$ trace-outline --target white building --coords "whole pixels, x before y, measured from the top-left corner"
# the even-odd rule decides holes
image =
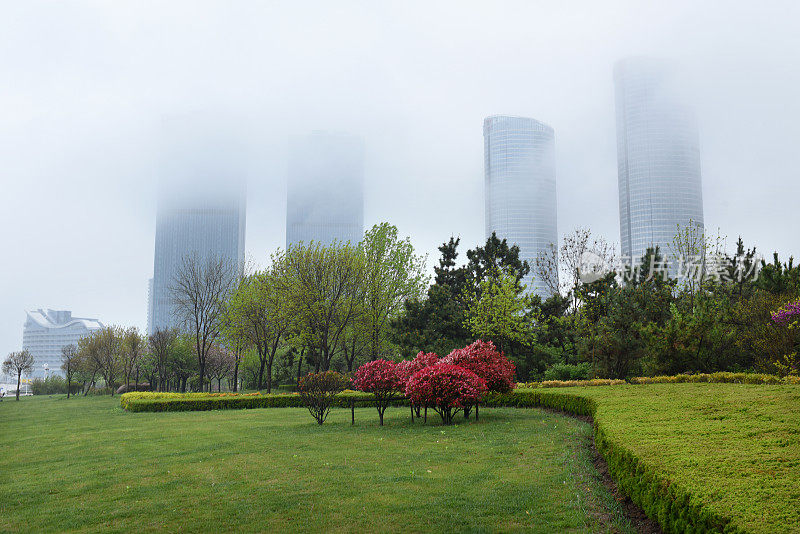
[[[26,320],[23,327],[23,349],[28,351],[33,355],[35,362],[32,378],[41,378],[45,377],[45,364],[49,369],[49,373],[56,373],[63,376],[61,369],[61,351],[63,347],[72,344],[77,345],[80,339],[94,331],[105,327],[98,319],[72,317],[71,311],[62,310],[38,309],[33,311],[26,311]]]
[[[520,250],[520,259],[528,262],[531,271],[523,281],[531,291],[545,298],[551,295],[545,281],[535,279],[533,273],[536,258],[558,242],[554,140],[554,131],[550,126],[531,118],[508,116],[492,116],[485,119],[483,128],[485,145],[485,229],[487,239],[494,231],[500,239],[506,238],[510,245],[517,245]]]

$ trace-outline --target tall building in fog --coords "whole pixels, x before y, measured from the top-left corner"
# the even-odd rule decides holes
[[[635,260],[641,257],[649,246],[659,246],[663,254],[670,254],[670,248],[679,225],[683,228],[692,223],[702,228],[704,223],[698,133],[695,118],[691,109],[682,102],[678,83],[671,65],[666,62],[644,58],[631,58],[618,62],[613,73],[615,81],[621,250],[623,257]]]
[[[73,317],[71,311],[64,310],[39,309],[31,311],[26,311],[26,318],[23,328],[23,349],[29,351],[34,358],[34,367],[31,377],[40,378],[48,374],[54,374],[65,375],[61,369],[61,351],[63,347],[72,344],[77,346],[80,339],[96,330],[103,328],[103,324],[97,319]],[[45,372],[45,364],[50,371]]]
[[[507,116],[492,116],[484,119],[485,173],[485,230],[487,239],[493,232],[520,248],[521,258],[531,265],[531,273],[524,281],[530,290],[544,297],[549,296],[549,290],[543,281],[534,279],[533,270],[535,259],[541,254],[546,252],[551,244],[557,244],[557,219],[554,142],[554,131],[550,126],[530,118]]]
[[[231,144],[230,137],[219,136],[219,130],[204,124],[198,126],[181,121],[178,126],[171,123],[168,142],[161,165],[162,177],[159,194],[156,225],[154,264],[152,283],[148,287],[148,325],[149,333],[161,328],[181,326],[174,310],[171,288],[186,258],[193,257],[202,264],[210,259],[221,259],[241,274],[244,262],[246,215],[246,193],[244,176],[239,167],[243,158],[236,144]],[[213,130],[217,137],[206,133]]]
[[[307,243],[313,241],[326,245],[336,240],[357,243],[363,238],[363,212],[364,150],[361,138],[341,133],[315,132],[308,136],[293,140],[290,147],[289,171],[287,192],[286,247],[302,242]]]

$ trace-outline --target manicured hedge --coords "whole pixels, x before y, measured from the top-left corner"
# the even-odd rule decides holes
[[[147,392],[131,392],[121,396],[121,408],[131,412],[203,411],[225,409],[275,408],[290,407],[303,407],[301,397],[297,394],[263,394],[257,393],[245,394],[223,393],[169,393]],[[354,391],[345,391],[337,395],[336,407],[350,407],[352,403],[358,406],[371,406],[374,399],[372,394]],[[398,399],[393,405],[404,404],[404,399]]]
[[[561,380],[554,380],[537,382],[519,383],[518,387],[531,389],[542,388],[607,386],[620,385],[628,383],[640,385],[662,383],[712,383],[759,384],[774,385],[783,384],[800,384],[800,377],[787,376],[782,378],[774,375],[757,373],[746,373],[717,372],[708,374],[682,374],[670,376],[642,377],[633,377],[629,381],[618,379]]]
[[[634,384],[679,383],[728,383],[756,385],[761,384],[773,385],[782,384],[800,384],[800,377],[793,377],[789,376],[782,378],[774,375],[755,373],[745,373],[717,372],[708,374],[703,373],[697,374],[682,374],[670,376],[642,377],[631,378],[630,382]]]

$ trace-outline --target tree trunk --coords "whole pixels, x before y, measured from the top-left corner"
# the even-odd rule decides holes
[[[21,371],[22,370],[18,371],[18,377],[16,393],[16,401],[19,401],[20,392],[21,380]]]
[[[260,355],[260,362],[258,378],[257,386],[258,386],[257,390],[261,390],[263,386],[263,380],[264,370],[266,362],[264,358]]]
[[[239,358],[237,357],[234,368],[233,391],[234,393],[239,391],[238,390],[238,374],[239,362]]]
[[[298,360],[297,379],[297,384],[299,384],[301,377],[301,372],[302,364],[305,348],[304,346],[301,350],[300,355]]]

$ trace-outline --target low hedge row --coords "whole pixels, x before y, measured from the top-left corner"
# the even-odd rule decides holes
[[[561,380],[554,380],[537,382],[519,383],[517,387],[532,389],[543,388],[605,386],[620,385],[628,383],[640,385],[662,383],[722,383],[778,385],[783,384],[800,384],[800,377],[794,376],[780,377],[768,374],[752,373],[715,372],[708,374],[703,373],[697,374],[683,374],[668,376],[642,377],[633,377],[629,381],[618,379]]]
[[[800,384],[800,377],[795,376],[779,377],[774,375],[757,373],[750,373],[716,372],[708,374],[704,373],[696,374],[682,374],[670,376],[642,377],[631,378],[630,382],[634,384],[679,383],[724,383],[747,384],[757,385],[758,384],[776,385],[783,384]]]
[[[224,393],[170,393],[148,392],[131,392],[121,396],[120,401],[122,409],[133,412],[204,411],[226,409],[278,408],[289,407],[303,407],[301,397],[297,394],[266,394],[254,393],[246,394]],[[338,394],[334,406],[340,407],[361,406],[371,406],[374,399],[373,394],[348,390]],[[406,404],[405,399],[399,398],[392,405]]]
[[[575,387],[578,386],[599,386],[622,385],[628,383],[624,380],[618,379],[598,379],[576,380],[550,380],[537,382],[519,383],[518,387],[531,389],[542,388]]]

